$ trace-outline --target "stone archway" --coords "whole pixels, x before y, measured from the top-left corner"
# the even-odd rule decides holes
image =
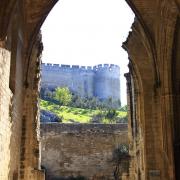
[[[178,178],[179,160],[174,164],[174,159],[178,158],[177,154],[178,150],[177,145],[179,141],[178,128],[179,124],[177,120],[179,112],[177,107],[179,103],[179,66],[177,60],[179,56],[179,37],[177,32],[180,27],[178,22],[180,2],[179,0],[154,0],[150,1],[134,0],[127,0],[127,2],[135,13],[137,17],[132,30],[124,47],[128,52],[131,62],[130,67],[130,75],[128,75],[130,108],[131,115],[130,118],[129,131],[131,146],[131,152],[133,156],[130,169],[129,179],[160,179],[168,180]],[[2,0],[0,8],[0,75],[0,126],[1,130],[0,135],[0,152],[5,160],[0,162],[1,166],[0,179],[12,179],[14,173],[19,172],[19,179],[40,179],[44,177],[39,170],[39,160],[37,130],[37,109],[34,104],[37,102],[39,63],[38,58],[41,51],[41,43],[38,38],[38,34],[41,26],[46,17],[57,1],[55,0]],[[176,166],[177,177],[175,178],[175,164]]]

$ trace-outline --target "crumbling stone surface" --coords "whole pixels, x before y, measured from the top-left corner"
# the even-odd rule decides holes
[[[43,124],[41,126],[41,143],[42,165],[46,171],[46,178],[49,180],[61,178],[76,177],[81,176],[86,178],[95,180],[100,179],[114,179],[113,175],[115,168],[115,162],[113,162],[113,154],[114,150],[122,144],[128,144],[127,128],[127,124],[72,124],[50,123]]]
[[[11,142],[11,131],[12,125],[11,118],[9,115],[9,107],[13,107],[12,106],[11,102],[12,94],[9,88],[9,83],[10,63],[10,52],[1,48],[0,49],[0,116],[0,128],[1,126],[0,135],[0,160],[1,166],[0,175],[0,179],[8,179],[8,170],[9,172],[8,166],[9,164],[8,163],[11,159],[12,158],[11,153],[11,148],[10,150]]]

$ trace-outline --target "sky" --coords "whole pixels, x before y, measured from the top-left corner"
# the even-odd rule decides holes
[[[42,59],[43,63],[48,63],[78,65],[85,65],[85,66],[101,64],[116,64],[120,66],[121,70],[121,99],[122,105],[126,105],[126,82],[124,77],[124,73],[128,72],[127,63],[128,65],[128,54],[121,48],[122,44],[126,39],[131,28],[134,18],[134,14],[128,6],[125,0],[60,0],[51,11],[41,29],[44,48]]]

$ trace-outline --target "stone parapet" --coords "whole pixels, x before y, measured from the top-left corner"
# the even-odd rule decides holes
[[[113,160],[113,155],[114,151],[118,148],[120,144],[128,144],[127,129],[127,124],[75,124],[47,123],[45,124],[41,124],[41,143],[42,165],[46,171],[46,179],[58,179],[62,178],[83,176],[90,180],[95,180],[100,179],[109,180],[114,179],[113,175],[117,164]]]
[[[58,123],[41,123],[41,136],[42,136],[48,133],[53,132],[54,135],[61,133],[65,134],[68,133],[74,134],[79,133],[89,133],[93,134],[100,133],[104,134],[103,133],[107,134],[108,133],[112,133],[127,132],[127,125],[126,123],[116,124],[98,124],[100,123],[94,124],[82,124]]]

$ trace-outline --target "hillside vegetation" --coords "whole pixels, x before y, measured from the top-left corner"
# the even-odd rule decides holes
[[[92,109],[72,107],[68,106],[61,106],[51,101],[44,100],[40,100],[40,108],[43,110],[49,111],[55,114],[56,115],[60,118],[60,122],[67,123],[123,123],[127,122],[127,112],[126,110],[122,108],[122,110],[103,110],[95,109],[97,110]]]

